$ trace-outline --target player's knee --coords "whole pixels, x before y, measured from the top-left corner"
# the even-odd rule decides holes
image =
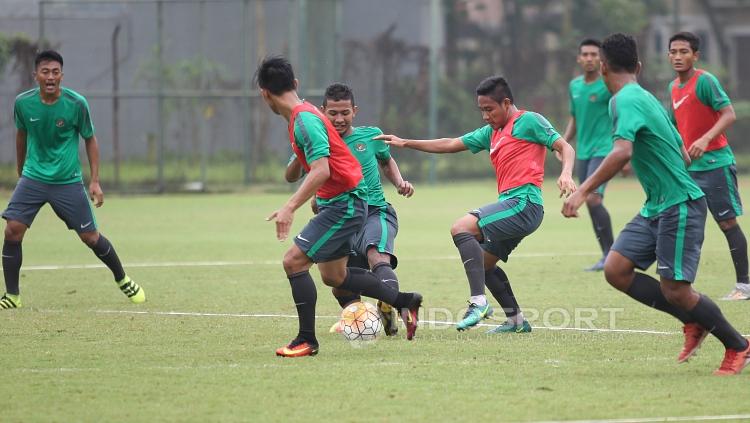
[[[593,207],[596,207],[602,204],[602,197],[596,193],[592,193],[587,196],[586,200],[586,204],[589,209]]]
[[[667,301],[671,304],[683,309],[689,309],[693,292],[690,284],[678,282],[674,283],[664,283],[663,281],[660,285],[661,291]]]
[[[718,222],[718,224],[720,228],[723,232],[726,232],[738,225],[737,220],[733,218],[728,220]]]
[[[289,275],[300,272],[306,270],[304,265],[306,262],[306,260],[302,260],[294,250],[290,250],[285,253],[282,263],[284,269],[287,275]]]
[[[605,278],[610,285],[619,290],[624,292],[627,290],[629,283],[632,279],[633,275],[633,270],[624,267],[613,261],[605,260],[604,271]]]
[[[26,227],[21,223],[16,221],[12,221],[7,223],[5,228],[4,235],[5,240],[18,242],[22,241],[25,233]]]
[[[99,233],[97,232],[84,232],[86,233],[81,233],[80,232],[79,237],[89,248],[93,248],[97,243],[99,239]]]

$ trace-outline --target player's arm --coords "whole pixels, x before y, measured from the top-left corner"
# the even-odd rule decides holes
[[[412,196],[414,192],[413,186],[410,182],[403,179],[396,161],[391,157],[386,160],[378,160],[379,165],[382,172],[385,176],[397,189],[398,194],[402,195],[408,198]]]
[[[18,177],[21,177],[22,171],[25,163],[27,148],[27,131],[19,129],[16,134],[16,150],[17,172]]]
[[[560,190],[560,197],[567,197],[576,191],[576,185],[573,179],[572,175],[575,159],[575,151],[566,140],[563,136],[555,140],[551,147],[560,158],[562,163],[562,169],[557,182],[558,187]]]
[[[571,116],[569,119],[564,132],[563,138],[568,141],[572,140],[575,135],[576,135],[577,131],[576,120],[574,116]],[[555,155],[558,160],[562,161],[562,155],[555,150]],[[567,143],[570,144],[570,142]]]
[[[96,136],[92,135],[91,137],[85,139],[85,146],[90,169],[90,176],[89,191],[90,197],[96,207],[100,207],[103,203],[104,199],[104,195],[99,182],[99,148]]]
[[[330,171],[328,157],[322,157],[310,163],[310,171],[307,176],[297,190],[287,202],[281,208],[270,215],[266,220],[276,219],[277,239],[281,241],[285,240],[288,236],[294,217],[294,213],[298,208],[309,200],[315,193],[330,177]]]
[[[285,172],[285,178],[287,182],[292,183],[298,181],[304,175],[304,171],[301,164],[295,154],[290,159],[287,165]]]
[[[693,143],[688,151],[690,158],[695,159],[700,158],[704,153],[710,141],[726,131],[736,120],[736,115],[732,105],[730,104],[719,110],[719,118],[716,122],[706,133]]]
[[[403,139],[393,135],[382,134],[372,138],[375,140],[381,140],[390,145],[403,148],[409,148],[420,151],[432,153],[454,153],[467,150],[466,146],[463,142],[461,138],[445,138],[426,140]]]
[[[614,143],[613,149],[605,158],[595,172],[584,181],[575,193],[572,194],[564,203],[562,213],[565,217],[578,217],[577,211],[584,202],[588,195],[595,191],[597,187],[608,181],[616,175],[625,165],[631,159],[633,147],[633,142],[622,139],[617,139]]]

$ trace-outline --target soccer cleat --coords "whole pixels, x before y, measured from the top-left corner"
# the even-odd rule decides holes
[[[677,362],[682,363],[687,362],[697,351],[708,334],[709,332],[696,323],[689,323],[684,325],[683,330],[685,339],[683,348],[678,357]]]
[[[486,332],[488,334],[511,333],[529,333],[533,330],[531,326],[527,320],[524,320],[522,324],[518,325],[509,320],[503,324]]]
[[[750,362],[750,343],[749,341],[747,348],[741,351],[729,349],[726,350],[724,358],[719,368],[713,374],[722,376],[729,375],[738,375]]]
[[[276,349],[276,355],[282,357],[288,357],[292,358],[296,357],[313,356],[317,354],[320,346],[316,343],[309,342],[299,337],[297,337],[286,346]]]
[[[0,298],[0,309],[10,309],[21,308],[22,304],[20,298],[21,296],[8,294],[7,293]]]
[[[421,306],[423,298],[419,293],[413,293],[413,296],[408,307],[401,309],[401,316],[406,326],[406,340],[413,340],[418,324],[418,311]]]
[[[592,272],[603,271],[604,267],[605,259],[603,256],[601,259],[590,267],[585,269],[584,270],[588,272]]]
[[[341,333],[343,332],[343,328],[341,324],[341,320],[337,320],[331,327],[330,326],[329,333]]]
[[[458,331],[466,330],[478,324],[483,319],[489,318],[493,314],[493,310],[489,303],[484,306],[480,306],[473,303],[469,303],[469,307],[466,312],[462,320],[458,322],[456,327]]]
[[[378,313],[382,321],[384,331],[387,336],[393,336],[397,334],[398,330],[396,315],[395,309],[390,305],[379,300],[377,304]]]
[[[730,301],[746,300],[750,300],[750,284],[737,283],[734,289],[730,293],[720,299]]]
[[[136,283],[128,276],[126,275],[124,279],[118,282],[117,282],[120,289],[132,302],[137,304],[142,303],[146,301],[145,291]]]

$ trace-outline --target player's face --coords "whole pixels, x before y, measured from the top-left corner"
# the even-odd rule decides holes
[[[583,70],[585,72],[589,73],[598,71],[600,67],[600,60],[599,49],[597,46],[589,45],[580,46],[580,50],[577,59],[577,61]]]
[[[324,113],[339,134],[342,136],[348,135],[351,129],[353,120],[357,111],[357,107],[352,105],[351,100],[339,100],[337,101],[327,100],[326,104],[322,109]]]
[[[494,129],[496,130],[504,126],[507,121],[508,115],[508,111],[511,105],[510,100],[506,98],[502,103],[498,103],[493,99],[487,96],[479,95],[477,98],[479,108],[482,115],[482,119]]]
[[[688,41],[680,40],[675,40],[670,44],[669,55],[670,62],[673,68],[677,72],[684,72],[691,69],[698,58],[698,52],[693,51]]]
[[[46,94],[53,95],[57,94],[60,90],[60,86],[63,76],[62,68],[59,62],[55,61],[43,61],[37,67],[34,76],[42,92]]]

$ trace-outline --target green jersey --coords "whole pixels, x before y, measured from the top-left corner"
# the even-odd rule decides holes
[[[719,118],[719,110],[731,105],[731,101],[718,80],[713,74],[700,70],[696,70],[696,74],[689,80],[684,83],[674,83],[680,79],[672,80],[668,86],[668,94],[672,104],[667,108],[674,124],[682,134],[683,140],[688,148],[714,125]],[[688,171],[706,171],[735,164],[735,159],[731,148],[727,143],[725,134],[719,134],[707,147],[707,151],[699,158],[692,161]],[[693,101],[692,95],[699,101]],[[678,124],[678,117],[683,121]],[[720,145],[713,146],[714,142]],[[676,116],[675,108],[678,112]]]
[[[66,184],[82,181],[81,165],[78,154],[79,136],[89,140],[94,134],[94,128],[90,115],[89,107],[85,98],[71,89],[61,87],[61,95],[54,104],[44,104],[41,100],[39,87],[20,94],[16,97],[14,109],[15,123],[17,130],[26,132],[27,150],[22,175],[31,179],[50,184]]]
[[[368,194],[367,201],[369,206],[385,206],[387,205],[382,186],[378,163],[380,161],[386,161],[391,158],[390,151],[390,147],[381,140],[372,140],[372,138],[383,133],[378,127],[356,127],[352,129],[351,134],[343,138],[352,153],[362,166],[362,171],[368,190]]]
[[[676,129],[671,123],[665,110],[654,96],[636,83],[628,83],[610,100],[609,111],[613,126],[612,141],[625,140],[633,142],[633,151],[631,159],[632,166],[646,194],[646,200],[641,210],[641,215],[647,218],[656,216],[671,206],[693,199],[702,198],[704,194],[689,175],[682,154],[682,140]]]
[[[587,83],[583,75],[572,80],[569,85],[569,103],[571,116],[575,118],[577,139],[576,152],[577,159],[588,160],[594,157],[604,157],[612,150],[611,129],[611,122],[608,111],[608,105],[611,95],[601,77],[591,83]]]

